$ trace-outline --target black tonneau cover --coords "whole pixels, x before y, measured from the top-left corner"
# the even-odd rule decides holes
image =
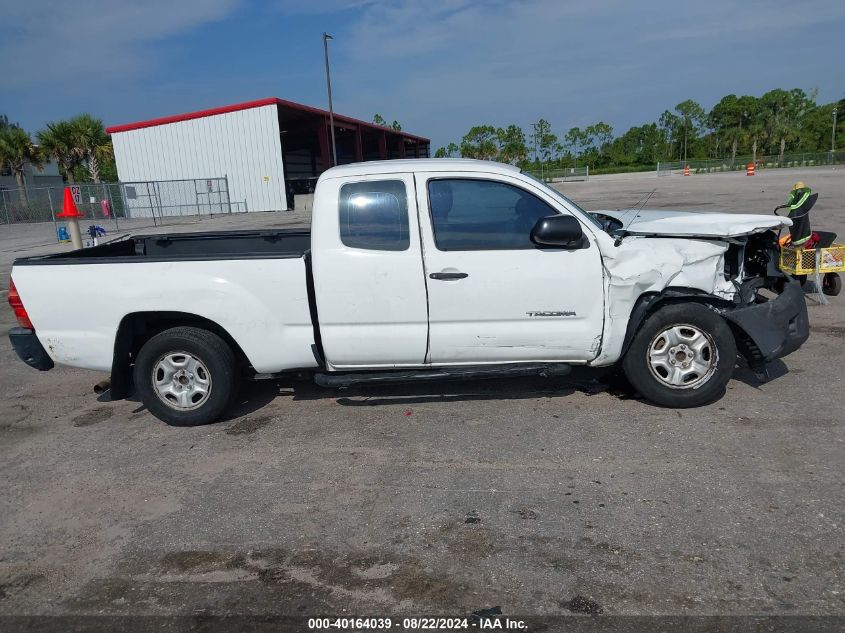
[[[15,265],[83,264],[144,262],[181,260],[192,261],[230,259],[295,258],[303,257],[310,248],[310,229],[277,229],[273,230],[257,230],[183,233],[130,236],[101,245],[53,255],[24,258],[15,261]]]

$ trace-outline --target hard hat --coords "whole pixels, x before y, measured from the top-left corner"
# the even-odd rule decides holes
[[[804,189],[806,186],[802,181],[798,181],[793,185],[792,190]]]

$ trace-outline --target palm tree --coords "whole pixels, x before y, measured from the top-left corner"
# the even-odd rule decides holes
[[[102,121],[86,113],[73,118],[70,122],[74,129],[74,144],[78,157],[86,166],[92,181],[96,183],[100,182],[99,164],[104,155],[111,152],[111,144],[108,136],[105,131]]]
[[[22,204],[26,205],[28,201],[25,185],[24,174],[24,167],[28,162],[40,170],[43,166],[43,159],[38,147],[34,145],[28,133],[17,127],[7,127],[0,130],[0,164],[11,170],[15,177],[19,190],[19,197]]]
[[[38,132],[37,137],[42,151],[44,155],[54,159],[62,168],[69,183],[74,184],[74,170],[81,162],[81,153],[76,146],[76,129],[71,121],[62,120],[54,123],[48,123],[45,129]]]

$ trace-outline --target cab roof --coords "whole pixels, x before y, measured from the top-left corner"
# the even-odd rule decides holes
[[[500,174],[507,175],[520,172],[519,168],[512,165],[490,161],[458,158],[425,158],[421,159],[402,159],[378,161],[369,161],[342,165],[331,168],[321,175],[320,179],[395,173],[437,172],[448,171],[482,172],[490,174]]]

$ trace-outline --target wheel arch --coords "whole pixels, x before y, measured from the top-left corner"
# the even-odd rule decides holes
[[[720,310],[734,306],[733,302],[694,288],[680,287],[670,287],[658,292],[645,293],[638,298],[631,312],[628,322],[620,356],[621,359],[626,355],[636,334],[647,317],[663,306],[672,304],[685,303],[696,303],[707,306],[721,315]],[[747,338],[747,334],[728,320],[723,319],[730,327],[740,348],[740,336]]]
[[[178,326],[192,326],[210,331],[221,337],[231,348],[241,366],[246,367],[252,365],[242,348],[227,330],[214,321],[196,314],[176,311],[150,311],[126,314],[121,320],[116,333],[112,362],[110,396],[115,399],[124,398],[131,394],[132,366],[139,350],[150,338],[163,331]]]

